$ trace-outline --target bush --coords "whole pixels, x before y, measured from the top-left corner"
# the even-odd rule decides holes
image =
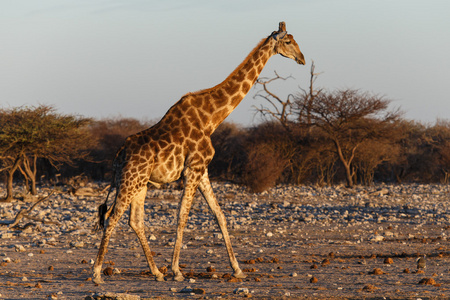
[[[243,183],[250,188],[251,192],[260,193],[276,185],[277,181],[288,165],[289,161],[281,156],[276,150],[274,146],[266,143],[250,146],[247,150],[248,159],[244,169],[244,173],[242,179]]]
[[[75,174],[69,170],[67,171],[72,174],[66,174],[66,176],[74,176],[83,173],[89,177],[96,180],[109,180],[112,169],[112,162],[118,149],[119,149],[127,137],[151,126],[152,122],[139,121],[138,119],[117,117],[94,121],[89,128],[90,133],[97,142],[96,147],[91,148],[91,154],[92,160],[89,162],[79,162],[78,167]]]
[[[216,130],[211,137],[212,143],[215,150],[215,154],[213,159],[209,166],[209,174],[211,178],[235,182],[241,177],[246,155],[244,148],[244,144],[247,138],[247,131],[235,124],[228,122],[223,122]]]
[[[433,182],[446,181],[446,171],[450,167],[447,160],[448,150],[447,146],[450,141],[450,122],[439,120],[432,126],[416,122],[405,122],[404,127],[405,137],[401,142],[401,146],[403,158],[403,163],[396,166],[399,171],[399,179],[417,182],[425,182],[423,183]]]
[[[295,149],[293,149],[285,129],[276,123],[271,122],[267,122],[249,130],[245,145],[246,160],[243,166],[242,179],[242,183],[249,187],[252,192],[262,192],[274,186],[281,178],[283,173],[290,164],[290,159],[295,153]]]

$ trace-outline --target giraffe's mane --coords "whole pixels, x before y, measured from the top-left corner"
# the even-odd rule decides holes
[[[219,88],[232,78],[235,74],[239,72],[239,71],[244,65],[253,55],[256,51],[266,43],[270,37],[265,38],[262,39],[246,57],[225,80],[213,87],[199,90],[194,92],[189,92],[182,97],[190,95],[197,95],[209,92],[210,91]]]

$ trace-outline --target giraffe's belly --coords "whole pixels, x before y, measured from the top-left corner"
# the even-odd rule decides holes
[[[182,172],[184,168],[184,160],[182,161],[175,161],[157,165],[153,170],[150,177],[149,182],[158,184],[169,183],[178,180],[181,176]]]

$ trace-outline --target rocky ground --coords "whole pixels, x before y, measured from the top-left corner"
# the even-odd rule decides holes
[[[244,281],[232,278],[227,255],[220,232],[205,202],[198,195],[186,230],[180,262],[186,276],[185,282],[172,281],[170,263],[175,234],[175,216],[181,191],[176,189],[150,190],[147,195],[146,222],[150,246],[155,253],[155,261],[163,270],[168,269],[165,282],[156,282],[149,273],[143,253],[136,236],[127,225],[128,216],[123,217],[111,240],[105,264],[105,284],[95,285],[91,279],[91,270],[102,234],[94,231],[97,207],[105,198],[104,185],[93,184],[76,191],[61,187],[46,200],[40,203],[13,229],[8,226],[20,210],[32,207],[29,198],[11,203],[0,203],[0,284],[0,299],[154,299],[198,298],[203,299],[252,297],[257,299],[288,298],[325,299],[450,299],[450,210],[449,187],[440,185],[381,185],[348,189],[344,187],[280,186],[262,194],[249,194],[244,188],[230,184],[214,184],[215,191],[227,218],[233,246],[241,266],[248,276]],[[426,268],[417,270],[417,259],[426,254]],[[50,192],[41,187],[40,194],[44,195]]]

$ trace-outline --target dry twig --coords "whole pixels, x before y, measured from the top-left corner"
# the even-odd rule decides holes
[[[27,209],[21,209],[17,214],[14,219],[15,220],[0,221],[0,225],[8,226],[10,228],[16,227],[22,230],[34,224],[30,223],[29,223],[22,227],[17,226],[21,219],[26,218],[35,221],[41,222],[45,224],[54,224],[59,225],[59,223],[54,221],[46,221],[29,215],[30,212],[38,205],[46,200],[50,198],[50,196],[55,192],[53,191],[48,195],[46,196],[41,198],[29,208]]]

